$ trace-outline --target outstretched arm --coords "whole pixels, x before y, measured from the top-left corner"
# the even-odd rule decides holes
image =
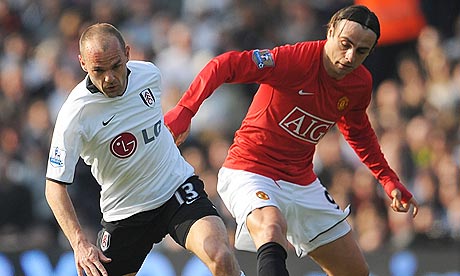
[[[103,254],[96,246],[89,242],[78,220],[74,207],[67,191],[66,185],[50,180],[46,180],[46,184],[45,195],[48,203],[56,219],[70,243],[70,244],[73,249],[78,276],[83,276],[84,271],[88,276],[97,275],[109,276],[101,262],[110,262],[111,260],[105,256]]]
[[[392,202],[390,206],[395,212],[408,212],[413,205],[412,216],[415,217],[418,212],[418,204],[415,198],[401,182],[395,172],[391,169],[382,152],[376,135],[369,122],[367,115],[364,111],[357,111],[348,115],[346,119],[342,118],[337,125],[347,141],[359,157],[362,162],[369,168],[372,173],[382,186]]]
[[[186,90],[176,106],[165,114],[165,124],[171,132],[177,144],[179,144],[184,140],[188,133],[192,117],[197,113],[202,104],[218,87],[224,83],[259,83],[263,82],[267,83],[276,81],[280,74],[270,74],[275,69],[274,64],[274,58],[276,50],[270,52],[267,50],[262,51],[256,50],[239,52],[235,51],[231,51],[218,56],[209,61],[191,83],[190,87]],[[261,51],[264,54],[262,59],[260,56]]]

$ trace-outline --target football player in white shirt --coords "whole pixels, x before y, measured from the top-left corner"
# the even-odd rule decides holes
[[[214,275],[243,275],[231,248],[225,226],[204,190],[203,182],[195,175],[193,167],[184,160],[174,142],[172,135],[164,125],[160,99],[160,72],[151,62],[129,61],[130,48],[125,42],[120,32],[111,24],[101,23],[87,27],[80,39],[80,65],[87,75],[72,91],[60,111],[55,125],[47,167],[45,196],[74,253],[78,276],[114,275],[135,275],[154,244],[159,242],[168,234],[180,245],[196,254],[207,266]],[[73,182],[75,166],[80,156],[91,168],[92,174],[101,186],[100,205],[103,216],[102,227],[95,246],[82,230],[66,186]]]

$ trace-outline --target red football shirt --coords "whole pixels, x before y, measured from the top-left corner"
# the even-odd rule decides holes
[[[340,80],[333,79],[326,72],[322,62],[323,49],[326,41],[322,40],[282,46],[269,50],[257,50],[237,52],[228,52],[217,57],[207,64],[195,79],[178,104],[189,109],[195,114],[204,100],[211,95],[216,88],[224,83],[256,83],[260,85],[246,116],[235,135],[234,140],[223,166],[229,168],[254,172],[278,180],[283,180],[307,186],[316,178],[312,162],[316,145],[329,129],[336,124],[348,142],[382,185],[389,183],[387,193],[400,184],[398,178],[383,156],[374,131],[371,126],[366,113],[372,95],[372,77],[365,67],[361,66]],[[412,195],[402,188],[403,199],[410,199]]]

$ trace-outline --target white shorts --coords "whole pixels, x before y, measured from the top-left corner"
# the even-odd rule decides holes
[[[246,226],[246,217],[255,209],[270,206],[276,206],[283,214],[287,222],[287,239],[294,247],[298,256],[303,257],[318,247],[331,242],[347,234],[352,229],[346,220],[350,212],[349,205],[342,211],[318,179],[309,185],[303,186],[280,180],[276,181],[260,175],[245,171],[221,168],[218,177],[217,190],[227,208],[235,219],[237,224],[235,236],[235,245],[237,249],[255,252],[256,248]]]

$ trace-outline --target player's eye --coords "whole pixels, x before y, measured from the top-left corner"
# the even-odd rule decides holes
[[[368,48],[358,48],[357,51],[358,54],[362,55],[366,55],[370,53],[370,49]]]
[[[351,46],[352,45],[345,40],[341,40],[343,41],[340,41],[339,45],[342,50],[345,50],[350,48]]]

